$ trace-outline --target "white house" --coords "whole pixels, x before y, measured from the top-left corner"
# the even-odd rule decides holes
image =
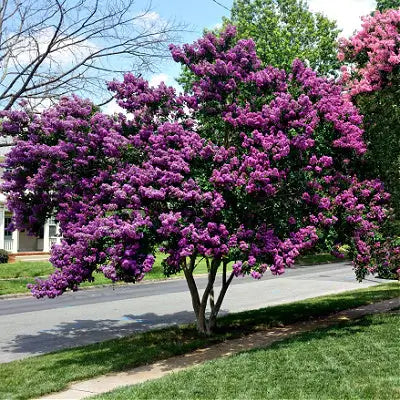
[[[0,249],[3,249],[13,254],[24,253],[48,253],[50,250],[52,245],[60,242],[59,228],[57,222],[52,218],[48,219],[42,229],[38,237],[28,235],[27,232],[17,230],[10,232],[6,229],[10,222],[12,214],[6,207],[6,198],[4,194],[0,193]]]
[[[60,242],[59,226],[53,218],[48,219],[42,229],[38,237],[30,236],[24,231],[18,231],[10,232],[6,229],[11,221],[12,213],[6,208],[6,196],[0,192],[0,249],[3,249],[14,255],[25,253],[34,254],[49,253],[52,245]],[[8,147],[0,147],[0,162],[4,162],[4,157],[10,148]],[[2,181],[3,168],[0,167],[0,184]],[[0,142],[3,143],[5,139],[0,137]]]

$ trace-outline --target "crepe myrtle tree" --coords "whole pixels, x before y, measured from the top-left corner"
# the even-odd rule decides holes
[[[166,276],[183,270],[190,292],[199,332],[210,335],[216,326],[216,319],[228,287],[234,278],[245,275],[258,279],[268,270],[274,274],[282,274],[286,267],[292,266],[301,252],[311,248],[326,231],[335,232],[335,241],[338,247],[344,231],[351,232],[353,240],[354,266],[359,280],[377,267],[370,241],[390,213],[385,204],[389,197],[378,180],[359,182],[352,169],[352,160],[362,155],[366,149],[362,139],[361,118],[353,104],[341,95],[341,87],[317,75],[296,60],[290,74],[272,67],[262,68],[252,40],[238,40],[234,26],[229,26],[218,36],[207,34],[192,45],[171,48],[173,59],[188,67],[196,76],[191,93],[177,95],[174,89],[161,84],[154,88],[142,79],[126,73],[122,82],[114,81],[108,85],[126,114],[104,115],[89,101],[74,97],[64,98],[55,106],[38,115],[30,115],[23,111],[3,112],[2,133],[19,137],[6,160],[3,189],[8,197],[8,207],[14,212],[14,225],[35,234],[49,215],[56,215],[63,234],[61,244],[52,247],[51,261],[56,270],[47,280],[38,280],[31,288],[35,297],[56,297],[69,289],[76,290],[83,281],[92,281],[94,272],[100,272],[113,281],[138,282],[152,269],[157,248],[167,255],[163,263]],[[208,264],[208,281],[205,290],[199,293],[193,273],[202,258]],[[214,287],[221,278],[220,292],[214,294]]]
[[[398,215],[400,210],[400,50],[400,7],[382,12],[377,11],[370,15],[363,17],[362,27],[349,39],[340,39],[339,57],[344,63],[342,69],[343,73],[342,77],[347,90],[353,101],[364,116],[365,140],[368,145],[368,151],[363,170],[363,177],[380,176],[392,194],[392,203]]]
[[[365,130],[364,139],[368,145],[368,151],[363,164],[360,169],[359,175],[368,178],[372,176],[379,176],[385,183],[392,195],[391,203],[398,217],[400,210],[400,103],[400,3],[396,1],[381,1],[376,3],[378,11],[363,18],[362,28],[349,39],[341,39],[339,49],[339,59],[343,61],[342,78],[347,92],[353,102],[364,116],[364,126]],[[394,277],[399,271],[399,264],[400,244],[398,223],[388,224],[386,229],[387,233],[385,240],[379,240],[379,247],[375,250],[381,252],[381,262],[378,269],[379,275],[383,277]],[[385,257],[383,254],[391,255]],[[378,246],[378,242],[373,245]]]

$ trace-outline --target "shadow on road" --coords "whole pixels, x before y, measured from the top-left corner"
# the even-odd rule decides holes
[[[89,320],[75,320],[71,322],[59,324],[52,329],[44,330],[32,335],[18,335],[11,341],[7,343],[3,343],[0,348],[0,352],[4,353],[23,354],[32,355],[51,352],[57,350],[85,345],[103,341],[109,339],[128,336],[138,332],[174,325],[193,322],[195,318],[193,312],[185,311],[171,314],[159,315],[152,313],[140,314],[136,315],[132,314],[126,315],[119,319]]]

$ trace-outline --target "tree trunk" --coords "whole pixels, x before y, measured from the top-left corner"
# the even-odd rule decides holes
[[[214,298],[214,285],[216,276],[218,269],[221,264],[221,260],[213,259],[210,264],[208,259],[206,260],[208,269],[208,282],[201,298],[201,299],[193,276],[193,272],[195,267],[196,256],[192,256],[188,266],[185,259],[183,268],[188,286],[191,295],[193,308],[196,318],[198,332],[204,335],[209,336],[213,334],[217,326],[217,317],[227,290],[234,276],[233,272],[227,280],[226,273],[228,261],[223,260],[222,286],[216,302]],[[210,312],[207,318],[207,306],[208,302],[210,306]]]

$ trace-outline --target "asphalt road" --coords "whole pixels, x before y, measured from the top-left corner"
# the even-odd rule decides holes
[[[82,345],[131,334],[140,331],[193,321],[194,317],[189,294],[184,279],[124,286],[106,287],[69,293],[55,299],[44,299],[38,300],[31,298],[0,299],[0,362],[6,362],[69,347]],[[264,278],[258,281],[248,277],[234,279],[222,306],[222,313],[235,312],[277,304],[374,285],[380,283],[379,279],[371,278],[358,283],[349,264],[338,263],[286,270],[285,274],[277,278],[267,273]],[[204,288],[206,281],[204,277],[196,279],[200,288]]]

